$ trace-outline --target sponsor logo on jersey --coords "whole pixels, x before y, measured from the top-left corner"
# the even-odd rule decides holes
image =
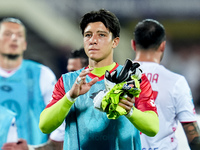
[[[12,91],[12,87],[7,85],[4,85],[0,87],[1,90],[7,92],[8,92]]]
[[[124,84],[122,88],[123,90],[127,90],[127,91],[131,89],[132,87],[127,84]]]

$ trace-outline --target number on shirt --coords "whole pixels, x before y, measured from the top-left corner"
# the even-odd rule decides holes
[[[158,93],[158,91],[153,91],[154,102],[156,100]]]

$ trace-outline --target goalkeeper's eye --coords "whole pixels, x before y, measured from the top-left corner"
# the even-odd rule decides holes
[[[105,37],[107,35],[103,34],[99,34],[100,37]]]
[[[88,33],[83,35],[85,36],[83,37],[91,37],[92,35]]]

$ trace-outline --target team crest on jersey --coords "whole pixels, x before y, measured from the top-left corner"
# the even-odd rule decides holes
[[[95,92],[91,94],[90,98],[93,99],[94,99],[95,96],[101,91],[103,90],[101,90],[96,92]]]

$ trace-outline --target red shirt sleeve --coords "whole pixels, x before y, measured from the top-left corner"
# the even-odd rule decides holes
[[[157,113],[157,109],[155,104],[154,102],[153,91],[151,87],[151,85],[148,79],[145,74],[142,74],[142,78],[141,76],[142,82],[141,81],[140,86],[141,92],[139,97],[137,98],[135,98],[135,107],[140,110],[144,112],[145,111],[149,111],[149,110],[153,111]]]
[[[45,107],[47,108],[51,106],[61,99],[65,94],[64,83],[63,85],[63,80],[62,76],[61,76],[55,85],[53,93],[51,102]]]

